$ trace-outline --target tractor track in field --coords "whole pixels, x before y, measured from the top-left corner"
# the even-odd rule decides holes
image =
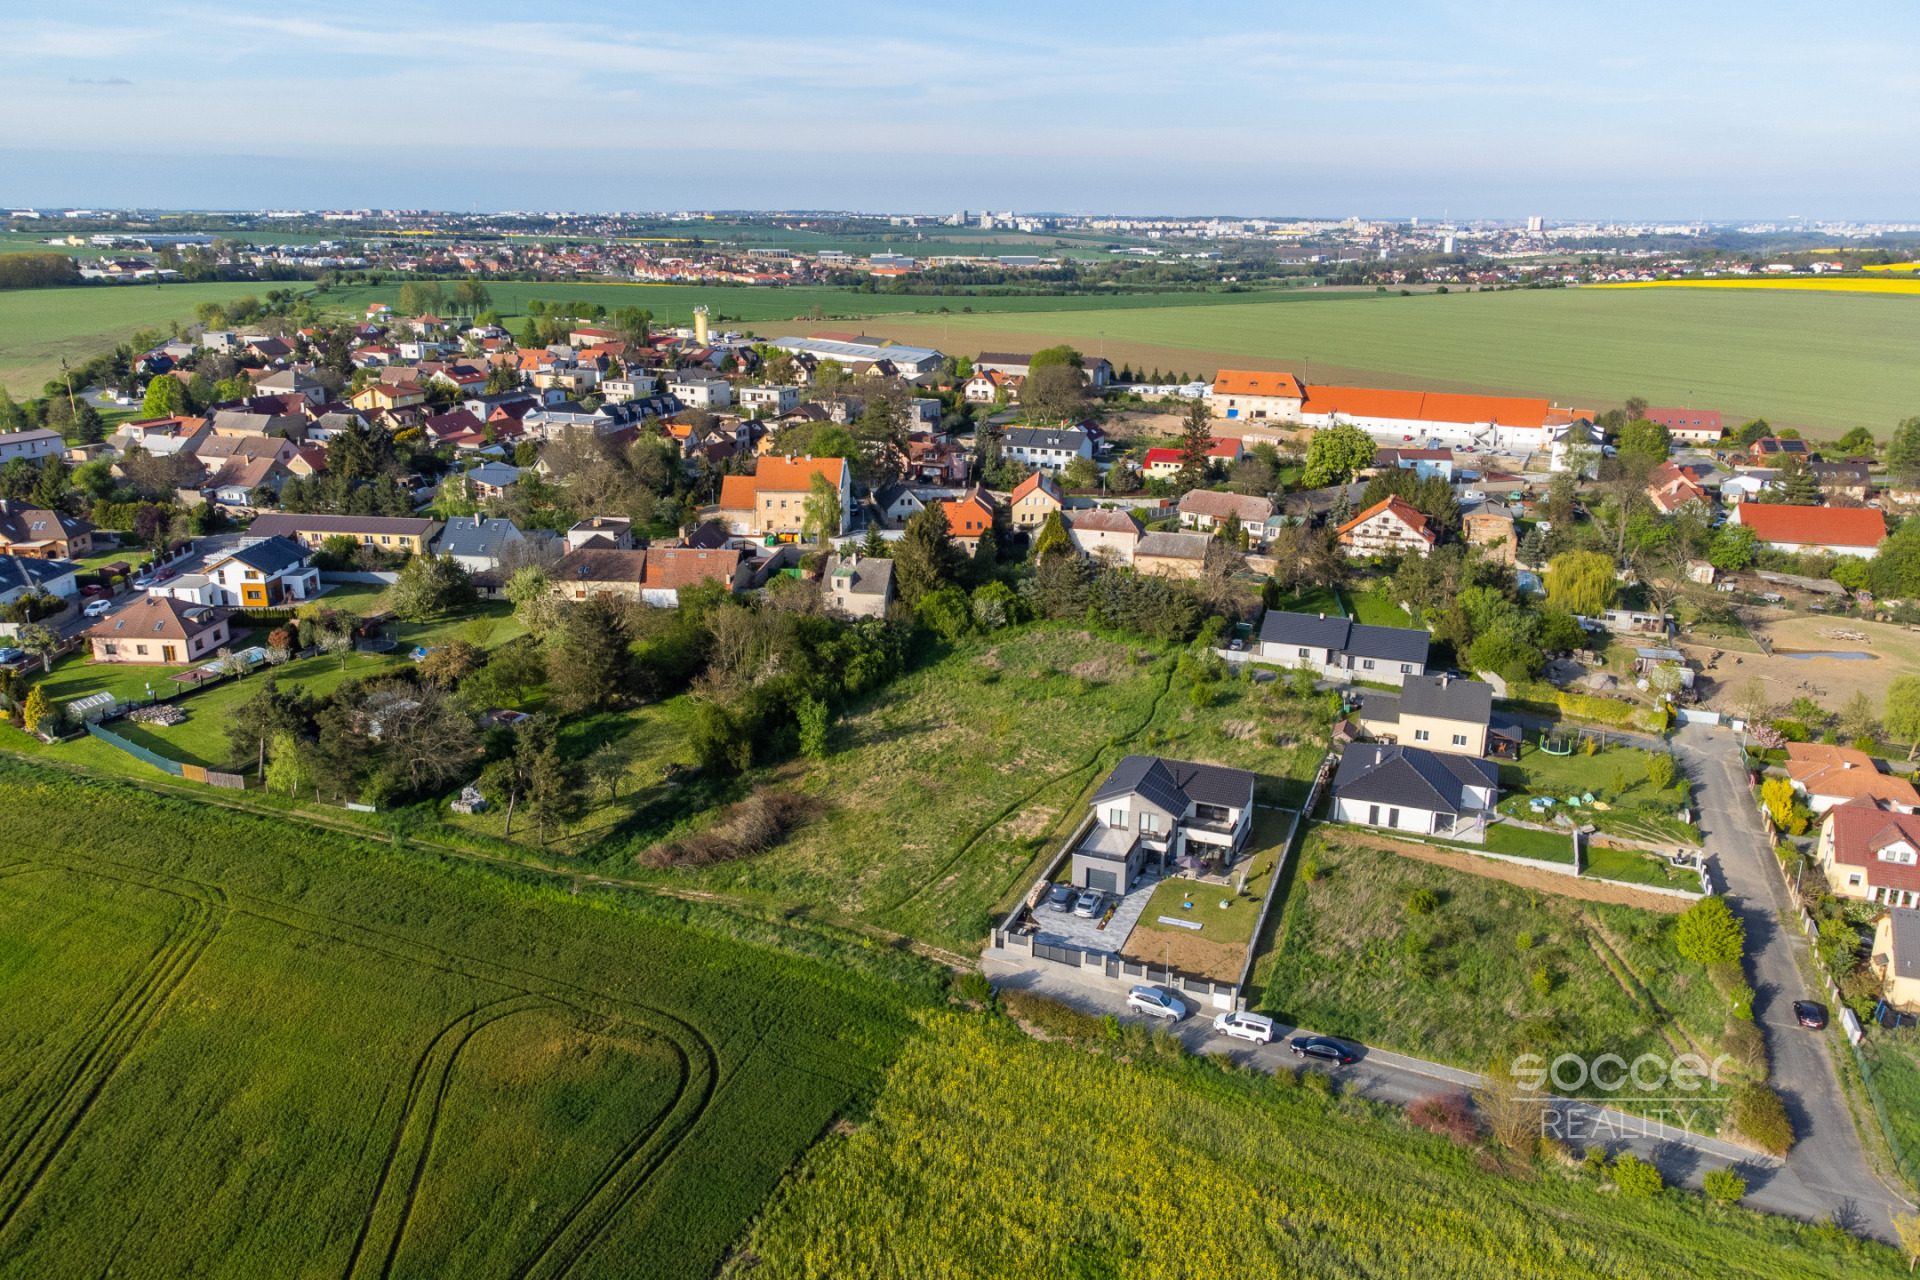
[[[66,1077],[36,1120],[10,1126],[14,1134],[0,1162],[0,1235],[4,1235],[116,1075],[160,1017],[233,913],[223,889],[164,874],[157,878],[212,890],[204,897],[128,875],[100,875],[104,878],[175,896],[191,904],[177,931],[118,993],[51,1074]],[[47,1089],[36,1089],[22,1110],[30,1110]],[[86,868],[68,868],[88,875]]]

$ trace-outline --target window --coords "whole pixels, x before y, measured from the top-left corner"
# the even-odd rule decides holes
[[[1463,734],[1453,734],[1451,740],[1453,746],[1467,746],[1467,736]]]
[[[1310,650],[1306,648],[1298,648],[1298,657],[1302,658],[1306,658],[1310,657]]]
[[[1128,825],[1128,816],[1126,808],[1115,807],[1110,809],[1108,826],[1123,828]]]
[[[1412,674],[1412,664],[1407,663],[1400,664],[1400,674]]]
[[[1373,670],[1375,667],[1375,661],[1370,659],[1364,659],[1362,665],[1363,669],[1368,670]]]
[[[1397,808],[1391,808],[1389,810],[1387,826],[1397,829],[1401,811]]]
[[[1368,825],[1380,826],[1380,807],[1377,805],[1369,805]]]
[[[1422,729],[1416,729],[1414,732],[1414,739],[1418,742],[1425,742],[1430,740],[1430,731]]]
[[[1140,816],[1140,831],[1150,833],[1158,829],[1157,815],[1149,812],[1142,812]]]
[[[1850,887],[1857,887],[1861,885],[1863,881],[1863,877],[1862,873],[1854,872],[1849,874],[1848,883]]]
[[[143,644],[136,644],[135,649],[136,655],[143,656],[147,654],[147,646]]]

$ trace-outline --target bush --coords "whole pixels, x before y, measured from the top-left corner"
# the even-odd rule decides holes
[[[1422,888],[1413,891],[1409,894],[1406,903],[1406,908],[1409,913],[1416,916],[1424,916],[1432,914],[1438,907],[1438,899],[1434,892],[1428,889]]]
[[[1784,1157],[1794,1140],[1791,1122],[1779,1094],[1764,1084],[1751,1083],[1740,1088],[1733,1097],[1729,1111],[1730,1122],[1738,1133],[1772,1155]]]
[[[1535,943],[1534,936],[1528,932],[1520,932],[1516,938],[1516,948],[1523,952],[1531,950]]]
[[[977,971],[970,971],[960,976],[955,983],[955,989],[958,995],[967,1000],[980,1005],[989,1005],[993,999],[994,992],[991,984],[984,974]]]
[[[1211,683],[1203,682],[1193,684],[1190,694],[1191,703],[1197,708],[1207,708],[1212,706],[1216,697],[1215,687]]]
[[[1058,1001],[1026,991],[1009,990],[1002,994],[1002,1002],[1010,1015],[1052,1036],[1084,1040],[1104,1038],[1102,1020]]]
[[[655,871],[672,866],[705,866],[755,855],[780,843],[789,832],[823,815],[825,806],[816,798],[793,792],[760,787],[747,797],[731,806],[719,825],[679,840],[655,846],[635,857],[639,864]]]
[[[1664,1189],[1664,1181],[1656,1167],[1630,1152],[1622,1152],[1615,1160],[1612,1170],[1613,1181],[1623,1195],[1645,1198],[1656,1196]]]
[[[1746,1192],[1746,1180],[1733,1166],[1709,1171],[1703,1177],[1703,1190],[1710,1198],[1723,1205],[1731,1205],[1743,1198]]]
[[[1741,1070],[1755,1077],[1764,1078],[1768,1072],[1769,1066],[1763,1035],[1750,1019],[1731,1021],[1720,1039],[1720,1050],[1732,1057]]]
[[[1737,964],[1744,953],[1744,926],[1732,913],[1723,898],[1715,896],[1698,901],[1678,918],[1675,937],[1676,946],[1682,956],[1703,964],[1721,962]]]
[[[1772,728],[1783,739],[1788,742],[1804,743],[1810,741],[1811,735],[1806,725],[1797,721],[1785,720],[1772,721]]]
[[[1459,1095],[1432,1095],[1415,1101],[1407,1106],[1406,1115],[1410,1123],[1430,1133],[1448,1138],[1457,1148],[1470,1145],[1479,1135],[1479,1126],[1466,1097]]]
[[[1554,976],[1550,969],[1544,966],[1534,971],[1531,977],[1531,984],[1534,990],[1542,996],[1550,995],[1554,988]]]

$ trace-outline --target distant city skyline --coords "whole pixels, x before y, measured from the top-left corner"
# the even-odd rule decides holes
[[[1653,221],[1920,220],[1920,180],[1903,161],[1920,145],[1920,82],[1905,70],[1920,50],[1920,19],[1910,6],[1881,2],[1850,5],[1843,25],[1778,2],[1660,7],[1640,0],[1564,11],[1494,0],[1468,7],[1393,3],[1340,13],[1302,4],[1220,3],[1193,17],[1138,3],[907,8],[834,0],[801,13],[757,1],[704,15],[587,3],[550,22],[498,1],[334,4],[315,16],[106,0],[75,17],[39,10],[9,20],[15,71],[0,82],[0,203],[214,208],[841,209],[905,213],[971,209],[1197,215]]]

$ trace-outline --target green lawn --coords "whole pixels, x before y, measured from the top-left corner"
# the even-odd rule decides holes
[[[1248,840],[1251,853],[1244,895],[1235,896],[1230,888],[1184,879],[1168,879],[1158,886],[1136,923],[1135,932],[1173,937],[1189,933],[1211,943],[1242,948],[1250,942],[1265,894],[1270,890],[1273,870],[1280,851],[1280,843],[1290,828],[1291,815],[1271,809],[1256,809],[1255,827]],[[1159,924],[1159,915],[1201,923],[1200,933]],[[1230,904],[1223,910],[1218,904],[1224,899]],[[1190,910],[1182,906],[1188,900],[1194,904]]]
[[[1583,848],[1581,873],[1586,876],[1628,883],[1667,887],[1699,892],[1700,882],[1697,872],[1673,867],[1668,859],[1656,854],[1597,846],[1589,843]]]
[[[1557,833],[1517,827],[1507,823],[1497,823],[1488,828],[1486,841],[1478,847],[1490,852],[1570,864],[1573,860],[1571,836]]]
[[[1871,1028],[1859,1047],[1872,1074],[1872,1090],[1877,1096],[1892,1131],[1891,1136],[1906,1161],[1910,1177],[1920,1169],[1920,1031],[1910,1028],[1890,1032],[1877,1026]],[[1836,1045],[1836,1052],[1845,1053],[1844,1049]]]
[[[257,282],[238,283],[138,285],[0,291],[0,382],[17,398],[41,395],[42,384],[59,376],[62,358],[76,366],[125,340],[141,327],[166,331],[169,322],[192,323],[195,304],[208,300],[226,302],[244,295],[263,296],[269,285]]]
[[[1338,829],[1322,827],[1307,835],[1272,958],[1261,962],[1260,1009],[1292,1023],[1476,1070],[1498,1053],[1618,1052],[1630,1061],[1643,1051],[1669,1052],[1660,1036],[1658,1011],[1639,993],[1625,990],[1602,955],[1619,955],[1644,989],[1702,1043],[1716,1042],[1727,1026],[1725,1006],[1698,965],[1681,957],[1672,944],[1672,916],[1558,897],[1344,842]],[[1440,904],[1429,916],[1413,914],[1408,898],[1417,889],[1429,890]],[[1541,970],[1549,975],[1552,990],[1542,995],[1533,983]],[[1319,878],[1304,879],[1310,864]]]
[[[1359,622],[1370,625],[1403,628],[1413,628],[1417,625],[1411,616],[1395,602],[1370,591],[1350,592],[1342,592],[1342,597],[1347,605],[1346,613]]]
[[[9,821],[0,867],[0,1093],[9,1099],[9,1159],[0,1172],[8,1269],[22,1274],[451,1276],[710,1277],[784,1171],[839,1115],[863,1113],[888,1064],[917,1029],[911,1015],[943,994],[949,975],[906,954],[865,949],[824,931],[734,918],[713,909],[590,890],[583,901],[560,886],[317,830],[0,761],[0,800]],[[766,949],[727,939],[754,930]]]
[[[1337,593],[1324,587],[1313,586],[1301,589],[1297,595],[1282,594],[1276,607],[1277,611],[1307,614],[1325,614],[1329,616],[1349,616]]]

